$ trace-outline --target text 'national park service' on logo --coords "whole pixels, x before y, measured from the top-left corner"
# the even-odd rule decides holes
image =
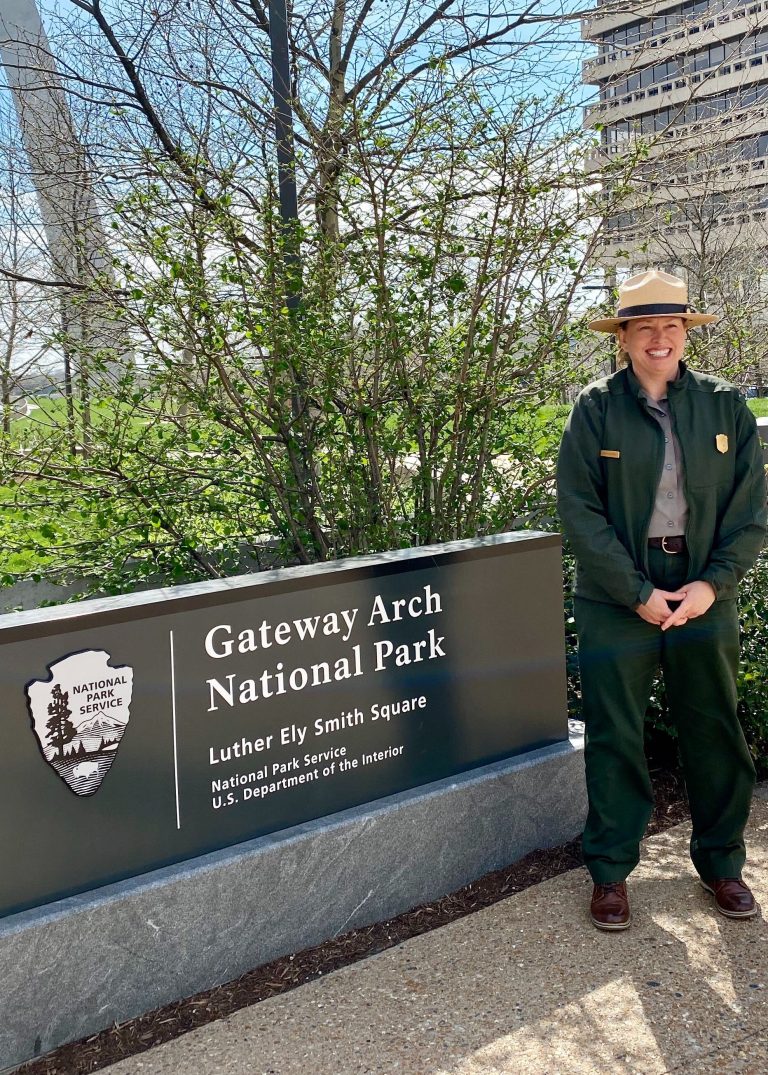
[[[75,794],[83,796],[95,793],[111,766],[129,720],[134,671],[128,665],[111,667],[110,654],[103,650],[85,650],[63,658],[48,666],[49,678],[28,683],[26,691],[33,729],[46,760]]]

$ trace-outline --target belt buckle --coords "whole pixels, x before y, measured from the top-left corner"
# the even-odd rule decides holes
[[[663,536],[661,540],[661,547],[664,552],[669,555],[678,555],[678,550],[667,549],[666,546],[667,536]]]

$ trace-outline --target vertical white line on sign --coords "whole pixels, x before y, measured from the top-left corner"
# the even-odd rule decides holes
[[[180,804],[178,770],[177,729],[176,712],[175,664],[174,659],[174,640],[172,629],[169,633],[171,680],[173,733],[174,757],[175,790],[176,802],[176,822],[177,830],[181,828],[180,817]]]

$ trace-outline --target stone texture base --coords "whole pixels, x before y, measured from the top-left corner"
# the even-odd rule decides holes
[[[168,868],[0,920],[0,1070],[111,1025],[228,980],[281,955],[312,946],[348,930],[378,921],[447,893],[538,848],[562,844],[580,832],[587,809],[580,738],[558,744]]]

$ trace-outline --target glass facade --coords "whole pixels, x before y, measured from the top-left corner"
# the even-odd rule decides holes
[[[656,135],[673,127],[711,120],[719,115],[734,111],[749,109],[760,103],[768,103],[768,83],[744,89],[735,89],[711,96],[689,101],[678,106],[671,106],[647,112],[633,119],[619,120],[603,128],[602,139],[604,144],[619,143],[631,135]]]
[[[626,231],[641,228],[644,223],[662,221],[670,226],[703,220],[709,221],[718,217],[726,218],[743,214],[768,210],[768,185],[741,192],[735,197],[721,192],[710,194],[698,199],[670,200],[637,210],[623,212],[606,219],[607,232]]]
[[[730,0],[715,0],[711,3],[706,0],[688,0],[688,2],[673,7],[664,12],[649,19],[637,19],[616,30],[611,31],[603,35],[598,43],[601,52],[628,46],[634,46],[648,39],[677,31],[693,22],[701,21],[704,16],[721,14],[725,11],[736,10],[745,7]]]
[[[684,77],[693,73],[719,68],[724,64],[758,56],[762,59],[768,51],[768,29],[763,29],[744,38],[723,43],[713,44],[657,64],[651,64],[616,80],[604,80],[600,85],[601,98],[606,99],[627,94],[649,86]]]
[[[689,0],[650,18],[640,19],[628,12],[625,24],[593,39],[609,74],[598,83],[600,101],[611,107],[590,114],[590,120],[601,124],[601,143],[614,155],[629,138],[647,139],[657,147],[634,174],[644,191],[654,191],[654,203],[641,209],[623,212],[607,219],[608,232],[622,231],[625,240],[642,239],[643,223],[664,221],[671,229],[695,227],[696,220],[727,219],[753,213],[768,214],[768,4],[744,5],[728,0]],[[749,32],[739,34],[730,19],[717,20],[725,12],[747,15],[753,24]],[[734,168],[746,178],[734,191]],[[658,59],[658,44],[664,44],[667,55]],[[705,137],[699,134],[700,124],[710,124]],[[698,186],[698,198],[684,193]],[[626,56],[635,61],[627,72]],[[611,73],[622,60],[624,70]],[[668,52],[679,45],[676,55]]]

